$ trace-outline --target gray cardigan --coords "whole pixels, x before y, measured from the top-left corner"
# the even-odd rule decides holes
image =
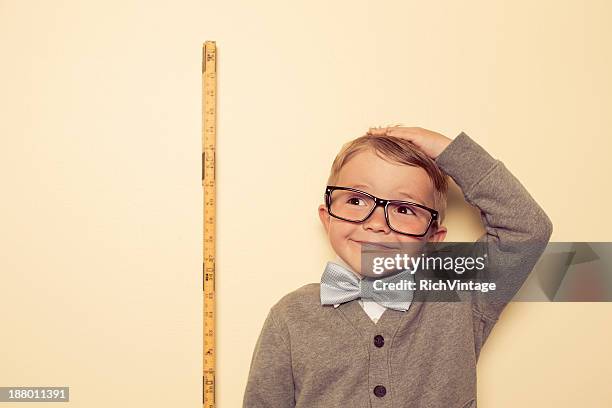
[[[375,325],[355,300],[334,307],[320,303],[320,283],[309,283],[284,296],[270,309],[254,349],[242,407],[255,408],[364,408],[369,407],[476,408],[476,365],[481,349],[507,302],[494,304],[474,297],[471,302],[413,302],[406,312],[387,309]],[[501,161],[495,159],[462,131],[435,160],[438,166],[460,186],[468,202],[480,209],[486,232],[479,240],[486,242],[499,271],[506,274],[504,282],[516,292],[526,279],[546,246],[552,232],[552,222],[517,179],[509,172]]]

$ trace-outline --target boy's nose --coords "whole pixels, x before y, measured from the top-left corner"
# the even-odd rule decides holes
[[[390,230],[387,224],[384,213],[384,207],[380,206],[375,208],[374,212],[368,218],[363,225],[365,229],[370,229],[376,231],[380,231],[389,232]]]

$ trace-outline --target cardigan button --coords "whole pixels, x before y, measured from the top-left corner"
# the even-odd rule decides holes
[[[384,346],[384,337],[381,335],[376,335],[374,338],[374,345],[379,348]]]
[[[374,387],[374,393],[376,396],[381,398],[385,396],[386,392],[386,388],[385,387],[381,385],[376,385],[378,386]]]
[[[376,385],[378,386],[374,387],[374,395],[375,395],[379,398],[380,398],[384,397],[387,392],[387,390],[384,386],[380,385]]]

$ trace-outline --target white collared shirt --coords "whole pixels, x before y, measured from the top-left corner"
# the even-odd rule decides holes
[[[358,298],[358,302],[373,322],[376,324],[380,317],[387,308],[372,300],[366,299],[367,300],[359,299]],[[354,273],[354,270],[345,262],[337,255],[336,258],[332,261],[341,265],[345,267]],[[334,308],[338,307],[340,304],[333,304]]]

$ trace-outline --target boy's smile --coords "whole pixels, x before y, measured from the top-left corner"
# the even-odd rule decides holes
[[[372,149],[367,149],[356,154],[340,169],[335,185],[355,188],[382,198],[387,199],[410,201],[434,208],[434,186],[427,172],[421,167],[392,163],[382,158]],[[360,223],[351,222],[335,218],[329,215],[325,204],[321,204],[318,209],[319,216],[326,230],[332,247],[338,256],[343,260],[361,277],[361,249],[363,244],[370,243],[381,245],[382,249],[388,248],[383,244],[388,243],[443,241],[446,234],[446,227],[433,225],[424,237],[414,237],[398,233],[390,229],[385,219],[383,207],[376,208],[369,218]]]

